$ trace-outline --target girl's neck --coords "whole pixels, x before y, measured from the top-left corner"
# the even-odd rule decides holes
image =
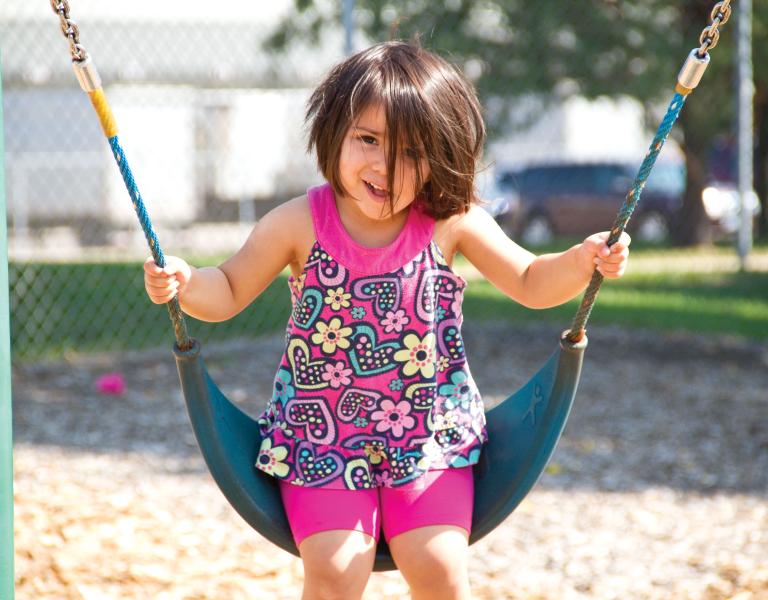
[[[341,197],[336,199],[336,206],[342,226],[353,241],[363,246],[373,248],[379,248],[387,246],[397,239],[407,221],[411,207],[409,206],[384,219],[371,219],[356,208],[355,200]]]

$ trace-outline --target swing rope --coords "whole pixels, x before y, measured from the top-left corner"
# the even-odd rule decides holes
[[[685,102],[686,96],[676,92],[656,133],[652,143],[611,228],[607,244],[610,247],[618,241],[638,203],[643,189],[659,154]],[[589,318],[604,278],[596,268],[589,283],[566,338],[571,342],[578,342],[585,336],[586,324]]]
[[[165,257],[155,232],[149,215],[144,204],[125,155],[117,136],[109,137],[109,143],[121,174],[133,202],[134,208],[156,264],[162,268],[166,265]],[[169,317],[172,323],[178,348],[183,351],[190,350],[194,343],[189,337],[184,316],[178,298],[174,297],[168,304]]]
[[[70,17],[68,0],[51,0],[51,7],[60,19],[62,33],[68,39],[74,70],[81,87],[88,95],[110,145],[114,157],[132,202],[140,224],[155,262],[161,269],[167,264],[163,252],[125,154],[118,137],[117,124],[102,87],[100,76],[92,62],[90,56],[79,40],[79,29]],[[194,341],[189,337],[184,316],[178,298],[174,297],[167,305],[169,315],[174,331],[177,347],[184,352],[193,348]]]
[[[704,28],[700,36],[700,47],[691,52],[679,74],[675,93],[661,122],[625,199],[611,228],[607,243],[609,247],[616,243],[625,229],[637,205],[646,182],[688,96],[698,84],[709,62],[708,50],[713,48],[717,45],[720,35],[719,27],[727,22],[731,14],[730,0],[723,0],[715,5],[711,12],[711,23]],[[580,342],[586,334],[586,326],[604,278],[596,268],[569,329],[565,336],[570,343]]]

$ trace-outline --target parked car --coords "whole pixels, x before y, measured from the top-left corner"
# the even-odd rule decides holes
[[[517,196],[517,209],[506,213],[500,221],[507,232],[524,245],[539,245],[550,242],[556,235],[581,236],[610,228],[635,176],[637,166],[620,162],[582,163],[562,163],[531,166],[520,171],[503,173],[498,181],[501,189]],[[635,239],[650,242],[660,242],[667,238],[679,221],[685,184],[685,169],[680,163],[660,162],[654,168],[643,191],[640,202],[628,225],[628,230]],[[738,206],[731,191],[721,186],[710,186],[704,191],[703,202],[706,214],[720,233],[733,233]]]

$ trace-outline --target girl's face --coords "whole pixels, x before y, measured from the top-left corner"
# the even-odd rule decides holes
[[[387,190],[387,170],[386,159],[391,141],[386,134],[386,115],[381,105],[373,105],[362,111],[350,127],[343,141],[339,162],[339,176],[347,198],[352,200],[358,209],[367,217],[374,220],[384,220],[393,216],[390,207],[390,196],[394,204],[394,214],[401,212],[413,202],[419,190],[416,190],[417,166],[420,166],[423,183],[427,181],[430,173],[428,162],[424,157],[422,151],[405,147],[398,154],[395,167],[394,180],[394,190]]]

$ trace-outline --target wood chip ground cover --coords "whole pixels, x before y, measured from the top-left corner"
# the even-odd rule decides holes
[[[768,347],[734,339],[642,333],[592,327],[582,383],[566,432],[543,478],[517,511],[494,532],[471,548],[471,578],[475,599],[593,599],[768,600]],[[18,599],[192,599],[299,598],[302,581],[301,561],[264,541],[241,521],[218,492],[203,465],[186,417],[170,352],[161,351],[121,356],[75,357],[59,363],[26,365],[14,371],[16,589]],[[467,323],[465,336],[473,373],[489,406],[516,389],[552,351],[558,332],[540,324],[520,327]],[[258,412],[268,393],[282,341],[277,335],[255,345],[244,341],[206,349],[209,367],[224,391],[251,413]],[[398,572],[374,574],[365,593],[368,600],[407,598],[407,589]],[[120,370],[128,385],[123,396],[103,396],[93,386],[98,376]]]

